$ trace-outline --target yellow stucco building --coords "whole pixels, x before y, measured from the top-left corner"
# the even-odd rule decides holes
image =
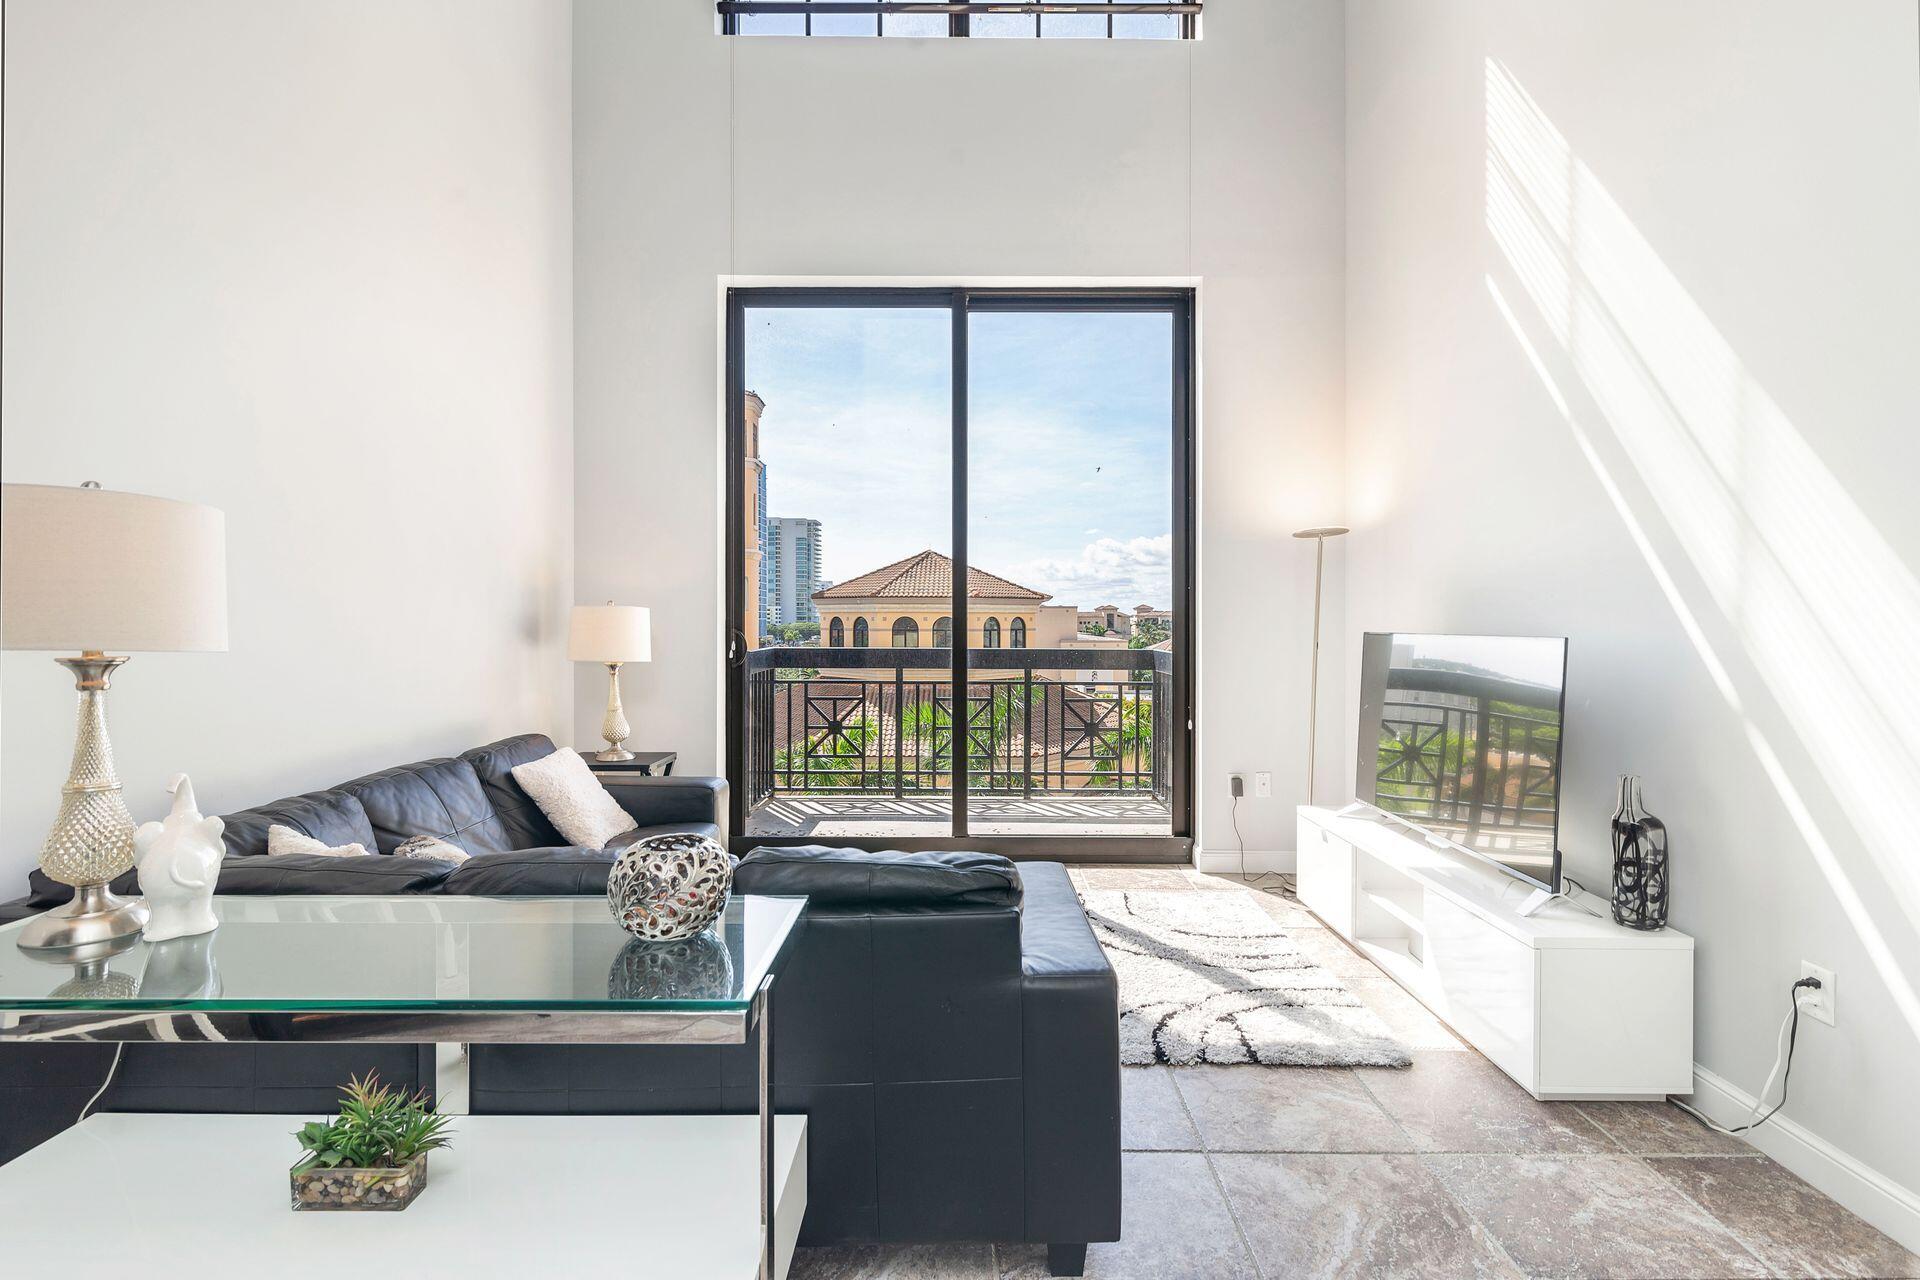
[[[875,647],[936,648],[952,644],[952,559],[929,549],[815,593],[812,598],[821,617],[821,646],[854,648]],[[967,576],[970,648],[1024,648],[1033,645],[1037,618],[1049,595],[970,566]]]

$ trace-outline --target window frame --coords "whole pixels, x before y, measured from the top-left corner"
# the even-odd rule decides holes
[[[1173,43],[1199,39],[1199,22],[1204,0],[998,0],[994,3],[927,0],[715,0],[721,35],[732,37],[760,34],[741,30],[741,16],[799,16],[804,19],[799,38],[813,38],[812,19],[816,16],[874,16],[875,28],[871,36],[863,33],[845,38],[887,39],[886,16],[946,16],[949,24],[945,35],[907,38],[970,38],[972,16],[1032,16],[1035,39],[1082,39],[1086,36],[1047,34],[1043,19],[1048,16],[1104,16],[1107,20],[1104,36],[1091,38],[1154,40],[1158,38],[1115,36],[1113,18],[1127,16],[1178,17]],[[793,33],[765,33],[793,38]],[[981,36],[977,38],[1026,38]]]
[[[1170,761],[1171,834],[1143,836],[968,834],[968,788],[963,769],[950,796],[953,823],[947,836],[843,837],[841,843],[872,850],[981,850],[1015,858],[1085,863],[1188,864],[1193,859],[1195,818],[1194,757],[1199,732],[1195,672],[1198,602],[1195,553],[1197,542],[1197,292],[1192,286],[927,287],[798,285],[727,286],[724,301],[725,560],[724,773],[737,783],[730,789],[733,851],[809,844],[813,837],[747,836],[744,718],[746,639],[740,630],[745,586],[744,479],[745,314],[749,307],[918,307],[948,311],[951,317],[951,456],[958,462],[950,478],[952,503],[951,561],[968,564],[967,441],[968,317],[983,312],[1131,311],[1164,312],[1171,317],[1170,490],[1173,548],[1172,704],[1167,723],[1177,726]],[[948,675],[955,689],[968,685],[971,647],[965,626],[956,625]],[[967,618],[966,574],[954,573],[950,617]],[[865,620],[856,616],[856,648]]]

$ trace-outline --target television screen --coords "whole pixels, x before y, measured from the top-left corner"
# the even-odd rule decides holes
[[[1356,798],[1552,892],[1559,892],[1558,828],[1566,639],[1368,632],[1364,639]]]

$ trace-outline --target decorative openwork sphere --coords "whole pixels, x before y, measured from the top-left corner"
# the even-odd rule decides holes
[[[726,998],[733,992],[734,972],[731,956],[724,941],[713,931],[702,931],[695,936],[674,942],[652,942],[636,938],[625,945],[612,964],[608,980],[609,997],[619,1000],[709,1000]]]
[[[708,926],[726,907],[733,876],[732,864],[725,850],[709,837],[690,834],[664,834],[638,840],[621,853],[609,873],[607,896],[610,908],[623,928],[648,941],[669,941],[690,937]]]

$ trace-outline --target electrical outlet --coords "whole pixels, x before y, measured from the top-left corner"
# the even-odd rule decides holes
[[[1820,989],[1802,989],[1796,993],[1799,1007],[1807,1016],[1831,1026],[1836,1024],[1836,995],[1835,976],[1831,970],[1802,960],[1800,978],[1816,978],[1821,984]]]
[[[1244,775],[1236,773],[1230,775],[1229,781],[1230,793],[1232,797],[1239,798],[1245,796],[1245,780]]]
[[[1257,798],[1271,798],[1273,792],[1271,772],[1263,771],[1255,773],[1255,794]]]

